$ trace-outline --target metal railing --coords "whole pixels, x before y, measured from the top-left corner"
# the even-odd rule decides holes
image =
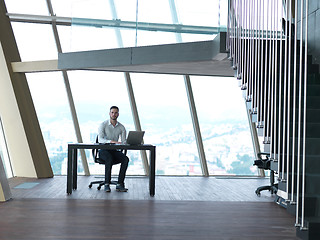
[[[278,164],[277,174],[279,182],[283,183],[286,187],[282,196],[287,203],[296,206],[296,226],[306,230],[305,219],[305,183],[306,149],[307,65],[308,18],[304,18],[308,13],[308,0],[229,0],[229,11],[227,39],[227,47],[229,51],[233,67],[236,71],[237,78],[241,81],[241,89],[245,91],[245,97],[250,106],[250,113],[256,116],[256,127],[262,129],[263,143],[269,147],[271,159]],[[298,18],[300,26],[298,37]],[[298,3],[300,7],[300,13],[298,13]]]

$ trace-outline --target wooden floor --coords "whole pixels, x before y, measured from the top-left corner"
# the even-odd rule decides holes
[[[78,177],[78,189],[70,195],[66,195],[66,176],[56,176],[50,179],[16,178],[10,179],[9,184],[14,198],[57,198],[80,199],[111,199],[134,200],[179,200],[202,201],[265,201],[269,202],[275,199],[268,191],[263,191],[260,198],[255,193],[256,188],[260,186],[269,184],[269,179],[265,178],[215,177],[165,177],[160,176],[156,177],[156,193],[154,197],[149,197],[149,178],[145,177],[126,177],[126,187],[130,190],[126,193],[120,193],[115,191],[115,186],[111,185],[112,193],[107,193],[102,190],[98,191],[95,184],[91,189],[87,187],[91,181],[103,180],[103,177],[85,176]]]
[[[10,179],[10,183],[13,199],[0,205],[0,239],[96,239],[142,239],[170,240],[181,239],[185,240],[221,239],[295,239],[294,217],[288,214],[284,208],[273,202],[274,197],[268,192],[262,192],[261,198],[254,194],[256,187],[268,184],[268,179],[250,178],[234,178],[212,177],[208,178],[198,177],[156,177],[156,197],[150,197],[148,191],[148,178],[142,177],[127,177],[126,185],[130,190],[126,193],[118,193],[113,188],[111,194],[95,188],[88,189],[88,184],[94,177],[79,177],[77,190],[70,195],[66,195],[66,177],[61,176],[50,179],[36,179],[18,178]]]

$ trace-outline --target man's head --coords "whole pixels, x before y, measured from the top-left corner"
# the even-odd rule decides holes
[[[116,121],[119,115],[119,108],[116,106],[111,106],[110,108],[109,117],[110,115],[110,120]]]

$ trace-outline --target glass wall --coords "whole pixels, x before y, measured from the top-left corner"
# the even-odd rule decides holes
[[[200,125],[203,142],[205,150],[208,167],[210,175],[251,175],[258,173],[252,162],[254,157],[253,149],[245,105],[245,101],[239,88],[239,83],[236,78],[224,77],[191,77],[192,84]]]
[[[180,0],[157,1],[143,0],[136,1],[128,0],[99,0],[95,1],[83,0],[51,0],[54,12],[57,17],[67,17],[73,19],[71,26],[58,26],[58,34],[63,52],[81,51],[161,44],[176,43],[176,29],[169,29],[173,27],[190,25],[192,30],[200,30],[181,33],[183,41],[193,41],[212,40],[218,31],[227,25],[227,1],[217,0],[202,0],[198,1]],[[184,76],[130,73],[135,98],[142,129],[146,131],[144,142],[157,145],[157,175],[202,175],[200,163],[184,80]],[[254,175],[256,169],[252,167],[253,153],[245,107],[237,81],[232,78],[199,77],[191,76],[191,81],[209,173],[213,175]],[[89,71],[67,71],[82,136],[84,142],[94,142],[99,124],[107,119],[110,106],[117,105],[120,109],[119,121],[125,125],[128,131],[135,130],[127,90],[124,73]],[[59,72],[26,74],[53,170],[55,175],[66,174],[66,162],[67,144],[76,141],[75,133],[64,83],[63,75]],[[58,54],[51,24],[20,23],[12,22],[13,28],[22,60],[27,61],[57,59]],[[24,6],[25,10],[17,5],[21,1],[6,0],[8,11],[14,13],[48,15],[44,1],[33,0],[34,4],[39,4],[39,10],[30,4]],[[139,152],[129,151],[130,163],[128,175],[144,175],[142,162]],[[94,174],[103,174],[103,168],[93,162],[90,151],[86,151],[90,172]],[[129,25],[116,28],[104,25],[109,22]],[[215,34],[201,32],[203,27],[218,30]],[[86,23],[101,21],[102,25],[79,24],[80,20]],[[138,23],[146,24],[147,28],[139,28]],[[164,27],[165,30],[156,30],[152,27]],[[179,19],[173,20],[177,15]],[[33,10],[28,10],[32,6]]]
[[[55,42],[53,33],[51,25],[28,23],[23,23],[13,22],[12,26],[20,55],[22,61],[33,61],[42,60],[57,59],[58,55]]]
[[[68,143],[76,142],[76,136],[70,112],[66,93],[62,75],[60,72],[52,72],[50,73],[30,73],[26,75],[36,111],[39,121],[43,136],[47,149],[54,174],[58,175],[66,173],[67,159],[67,151]],[[82,167],[80,163],[80,168]]]
[[[201,169],[199,160],[188,103],[186,91],[184,85],[184,80],[182,76],[158,74],[132,74],[132,81],[142,127],[142,129],[146,131],[144,139],[146,143],[152,144],[157,146],[157,174],[174,175],[201,175]]]

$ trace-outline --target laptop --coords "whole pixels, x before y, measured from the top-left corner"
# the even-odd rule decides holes
[[[126,142],[127,144],[132,145],[137,145],[142,144],[143,138],[145,131],[129,131],[128,136]]]

